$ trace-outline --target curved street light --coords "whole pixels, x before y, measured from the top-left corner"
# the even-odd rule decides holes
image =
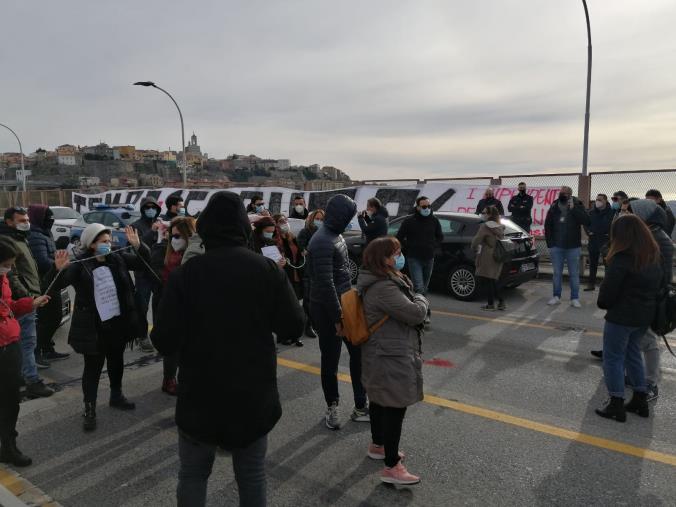
[[[25,197],[26,187],[26,176],[24,164],[24,159],[21,141],[15,131],[8,126],[4,124],[0,123],[0,125],[10,131],[14,135],[18,142],[20,151],[21,174],[22,176],[22,186]],[[17,184],[17,198],[18,196],[18,182]]]
[[[175,105],[178,111],[180,119],[181,126],[182,146],[182,155],[183,153],[182,162],[182,168],[183,184],[184,188],[187,188],[187,163],[185,143],[184,124],[182,113],[177,103],[170,93],[158,86],[152,81],[139,81],[132,84],[145,87],[153,87],[165,93],[172,101]]]
[[[582,0],[585,14],[588,39],[588,50],[587,73],[586,103],[585,114],[584,138],[583,149],[583,154],[582,175],[587,176],[588,147],[589,135],[590,105],[591,71],[592,73],[592,47],[590,23],[589,15],[586,0]]]

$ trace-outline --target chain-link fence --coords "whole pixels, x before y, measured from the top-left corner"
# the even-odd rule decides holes
[[[676,169],[669,169],[665,170],[631,171],[595,172],[591,173],[591,193],[592,199],[599,193],[610,195],[617,191],[623,190],[628,196],[633,197],[643,198],[648,190],[653,189],[659,190],[662,194],[665,201],[676,201]]]

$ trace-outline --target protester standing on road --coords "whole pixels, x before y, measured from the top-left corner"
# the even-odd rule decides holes
[[[248,249],[251,227],[242,202],[237,194],[221,190],[212,196],[197,223],[197,231],[204,242],[206,253],[193,259],[171,273],[160,305],[157,322],[150,335],[154,344],[163,355],[179,354],[179,386],[176,420],[179,430],[179,448],[180,468],[177,495],[179,507],[205,506],[208,480],[218,447],[231,451],[241,506],[266,506],[266,484],[264,464],[267,447],[267,435],[280,419],[282,411],[277,387],[276,356],[273,333],[288,336],[301,334],[303,327],[303,314],[285,274],[270,260]]]
[[[514,223],[529,233],[532,222],[532,210],[534,203],[533,197],[527,193],[527,187],[525,182],[518,183],[518,194],[512,197],[508,205],[508,210],[511,214],[511,218]]]
[[[295,237],[291,231],[287,218],[283,214],[278,214],[273,217],[275,221],[279,238],[278,243],[279,249],[285,260],[284,269],[297,297],[299,301],[303,299],[304,295],[304,276],[305,256],[298,245]],[[301,348],[304,345],[299,336],[282,337],[279,342],[285,345],[294,345]]]
[[[600,254],[605,251],[609,242],[610,229],[613,221],[616,215],[616,211],[612,208],[608,201],[607,195],[603,194],[598,194],[594,207],[589,213],[590,221],[589,227],[586,227],[588,238],[588,247],[590,268],[588,284],[584,291],[594,291],[596,287],[597,276]]]
[[[30,296],[13,300],[9,281],[7,275],[14,267],[18,253],[10,240],[0,237],[0,462],[23,468],[32,464],[32,460],[18,449],[16,439],[18,435],[16,428],[20,407],[20,392],[22,361],[22,355],[20,341],[21,328],[16,318],[34,311],[46,305],[49,301],[48,296],[41,296],[34,299]]]
[[[640,348],[640,342],[653,321],[656,310],[656,303],[662,277],[659,248],[647,226],[636,216],[626,215],[613,222],[607,270],[599,292],[598,307],[606,311],[603,344],[603,368],[605,382],[611,399],[604,408],[595,410],[598,415],[621,422],[626,421],[626,411],[634,412],[643,417],[649,417],[649,409],[643,359]],[[624,406],[625,382],[625,370],[634,394],[630,402]]]
[[[385,467],[381,473],[381,481],[394,484],[414,484],[420,482],[420,478],[408,472],[402,461],[399,445],[406,408],[423,400],[422,351],[422,335],[429,304],[425,297],[414,292],[411,281],[400,272],[405,262],[399,241],[391,237],[384,237],[372,241],[363,253],[363,262],[356,287],[362,296],[366,320],[369,325],[384,321],[362,346],[362,381],[369,395],[372,442],[369,446],[367,454],[371,459],[384,460]]]
[[[299,247],[305,256],[307,254],[307,248],[309,243],[313,236],[322,225],[326,213],[322,209],[318,209],[311,212],[305,222],[305,227],[298,233],[297,242]],[[303,307],[306,317],[305,336],[312,338],[317,338],[317,334],[313,327],[310,315],[310,310],[309,297],[311,280],[308,275],[308,271],[304,269],[304,278],[303,282],[304,286]]]
[[[590,225],[590,219],[581,201],[572,195],[572,188],[563,185],[556,203],[554,202],[548,211],[545,221],[545,232],[546,242],[550,252],[553,270],[553,296],[548,305],[557,305],[561,302],[564,264],[567,263],[571,289],[571,307],[582,308],[579,300],[580,272],[581,240],[581,228]]]
[[[141,242],[135,229],[128,226],[125,230],[128,243],[134,251],[112,252],[112,232],[103,225],[94,223],[87,226],[81,234],[82,253],[72,265],[66,251],[58,251],[56,255],[55,268],[47,277],[53,281],[53,291],[59,291],[72,285],[76,293],[68,341],[73,349],[84,356],[84,369],[82,377],[82,386],[85,406],[83,425],[85,432],[96,429],[96,404],[99,381],[105,363],[110,381],[110,407],[122,410],[133,410],[136,406],[122,394],[122,380],[124,368],[123,354],[126,347],[138,336],[139,328],[145,321],[140,318],[134,299],[134,287],[129,270],[139,270],[151,261],[148,247]]]
[[[647,192],[645,197],[656,202],[658,206],[664,210],[666,214],[666,222],[664,228],[664,230],[670,239],[672,237],[674,229],[676,225],[676,218],[671,208],[665,202],[660,191],[655,189],[652,189]]]
[[[351,279],[349,267],[347,246],[342,234],[357,212],[357,207],[354,201],[345,195],[337,194],[328,201],[323,225],[313,236],[308,247],[308,254],[306,266],[310,280],[310,313],[314,326],[318,333],[321,356],[321,383],[327,407],[324,424],[330,429],[337,430],[341,427],[338,414],[339,396],[337,373],[343,341],[350,356],[350,370],[355,407],[351,416],[352,420],[358,422],[369,422],[369,414],[366,393],[361,382],[361,351],[344,338],[342,327],[341,295],[351,289]]]
[[[165,214],[161,217],[163,221],[169,222],[178,216],[186,216],[187,213],[185,207],[183,198],[179,195],[171,195],[166,199],[165,205],[167,210]]]
[[[305,201],[302,195],[298,195],[293,198],[293,208],[290,214],[290,218],[306,220],[309,214],[309,212],[305,205]]]
[[[148,353],[155,351],[148,337],[148,324],[147,317],[153,289],[157,282],[152,273],[144,267],[134,273],[135,287],[135,299],[141,320],[145,321],[145,326],[142,326],[142,334],[138,337],[139,345],[142,351]],[[166,227],[160,218],[161,208],[154,197],[148,196],[142,200],[140,208],[141,218],[134,222],[131,226],[136,230],[141,241],[151,248],[158,242],[158,234],[165,232]],[[176,204],[168,207],[168,213],[176,213]],[[175,197],[171,197],[166,201],[178,202]]]
[[[387,210],[382,204],[380,200],[376,198],[370,198],[367,202],[367,209],[361,212],[358,216],[358,222],[366,240],[366,245],[378,237],[386,236],[388,232],[389,215]]]
[[[28,214],[31,226],[28,236],[28,242],[32,255],[36,262],[41,281],[54,265],[56,246],[52,234],[51,229],[54,224],[54,218],[52,210],[46,205],[29,205]],[[42,367],[49,366],[49,362],[68,358],[70,354],[56,352],[53,337],[62,322],[62,299],[60,294],[53,294],[48,304],[38,309],[36,316],[37,347],[35,352],[37,365]]]
[[[176,217],[172,221],[168,229],[165,233],[166,236],[161,243],[157,243],[151,251],[151,265],[157,275],[153,289],[153,315],[157,315],[164,289],[171,273],[181,265],[189,241],[195,232],[195,220],[191,217]],[[178,363],[177,355],[163,356],[163,380],[161,390],[172,396],[177,396],[177,388],[176,375]]]
[[[615,191],[612,197],[612,207],[616,212],[620,212],[622,202],[628,199],[628,195],[623,191]]]
[[[471,247],[476,253],[476,275],[481,281],[487,294],[487,304],[481,308],[487,311],[495,311],[495,299],[498,303],[497,310],[505,310],[506,306],[500,292],[499,281],[503,267],[503,263],[496,260],[494,256],[496,246],[498,241],[504,239],[505,233],[505,226],[501,225],[499,211],[493,206],[488,206],[481,215],[483,221],[471,243]]]
[[[491,206],[495,206],[498,210],[500,216],[504,216],[504,208],[500,200],[496,199],[494,196],[494,192],[493,188],[488,187],[485,192],[483,198],[478,202],[475,214],[480,215],[486,207]]]
[[[26,297],[37,297],[41,295],[40,279],[37,264],[32,255],[27,239],[31,227],[26,208],[19,208],[11,207],[4,212],[4,221],[0,226],[0,235],[10,241],[17,253],[14,268],[9,272],[8,276],[13,297],[19,299]],[[17,319],[21,327],[22,373],[26,386],[26,393],[32,397],[49,397],[55,392],[43,384],[43,380],[39,377],[35,360],[35,350],[37,345],[36,312],[32,311],[25,314]]]

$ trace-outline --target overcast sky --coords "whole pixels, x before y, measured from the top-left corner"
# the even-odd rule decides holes
[[[421,1],[377,0],[191,1],[145,0],[30,2],[10,0],[2,8],[0,123],[11,125],[22,139],[27,154],[39,147],[53,149],[60,144],[133,144],[140,148],[177,149],[180,145],[179,117],[168,98],[156,90],[130,86],[136,80],[152,80],[172,93],[183,109],[187,137],[194,130],[204,151],[219,159],[233,153],[292,159],[292,163],[334,165],[356,178],[473,176],[539,172],[563,169],[579,170],[581,164],[586,70],[586,31],[581,0],[529,0]],[[594,50],[589,165],[593,170],[676,167],[676,29],[676,1],[589,0]],[[17,151],[13,137],[0,131],[0,151]]]

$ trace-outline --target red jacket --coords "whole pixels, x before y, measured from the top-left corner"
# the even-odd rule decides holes
[[[20,333],[20,326],[16,318],[33,311],[33,300],[30,296],[14,301],[12,299],[12,294],[7,275],[0,276],[1,284],[0,319],[0,347],[4,347],[12,343],[19,341]]]

